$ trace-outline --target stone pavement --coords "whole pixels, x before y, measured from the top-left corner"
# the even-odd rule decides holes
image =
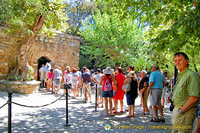
[[[64,132],[77,133],[109,132],[136,133],[138,132],[143,133],[152,133],[171,132],[170,127],[171,129],[171,113],[168,108],[168,104],[167,103],[164,110],[164,114],[166,121],[165,123],[153,123],[148,121],[152,118],[152,115],[148,116],[144,116],[142,112],[142,108],[139,106],[140,102],[140,98],[136,99],[135,118],[126,118],[127,112],[113,117],[105,117],[105,110],[102,108],[97,108],[97,112],[95,112],[94,102],[93,103],[83,103],[83,98],[79,97],[77,99],[73,99],[69,97],[69,122],[72,126],[68,127],[63,126],[66,122],[66,116],[65,109],[66,105],[65,96],[62,99],[51,105],[45,107],[39,108],[29,108],[23,107],[13,104],[12,107],[12,131],[19,133],[38,133],[42,132],[47,133],[66,133]],[[34,106],[43,105],[51,102],[57,99],[63,94],[62,89],[60,94],[52,94],[43,90],[36,93],[28,95],[14,93],[12,101],[22,104]],[[0,110],[0,133],[7,132],[8,110],[7,105]],[[0,91],[0,107],[7,101],[8,97],[7,92]],[[92,97],[93,102],[95,98],[93,93]],[[126,100],[124,100],[124,106],[126,106]],[[110,127],[112,128],[108,131],[104,128],[108,129]],[[152,114],[152,108],[151,110],[151,114]]]

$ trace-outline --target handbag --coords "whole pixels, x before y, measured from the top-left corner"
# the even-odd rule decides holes
[[[122,90],[126,92],[129,91],[130,91],[130,83],[128,83],[122,86]]]

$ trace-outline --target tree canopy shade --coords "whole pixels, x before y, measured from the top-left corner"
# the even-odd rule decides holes
[[[14,35],[19,33],[24,35],[24,39],[16,41],[16,45],[18,45],[17,61],[16,64],[15,70],[11,71],[15,74],[21,76],[24,78],[26,78],[28,70],[28,54],[31,47],[33,43],[30,43],[35,40],[35,39],[39,33],[47,33],[51,35],[52,35],[54,31],[60,31],[64,30],[65,31],[67,27],[67,22],[66,24],[67,18],[64,9],[65,6],[62,0],[7,0],[1,0],[0,5],[0,24],[5,26],[7,29],[6,28],[7,33],[10,33]]]
[[[94,58],[98,58],[100,62],[97,62],[97,65],[104,66],[108,65],[112,66],[123,65],[121,66],[126,66],[132,64],[136,59],[139,55],[138,53],[140,48],[142,48],[143,42],[143,26],[139,26],[137,22],[130,17],[130,15],[126,15],[123,20],[121,18],[122,14],[115,13],[116,8],[112,7],[113,14],[105,13],[103,13],[99,10],[95,12],[94,13],[92,17],[92,24],[89,20],[83,22],[83,28],[80,34],[80,36],[81,34],[88,43],[80,48],[87,54],[89,53]]]
[[[169,51],[172,53],[179,51],[183,51],[187,53],[191,58],[192,63],[195,63],[196,58],[200,58],[199,54],[200,46],[200,38],[199,40],[200,34],[200,1],[196,0],[185,1],[175,0],[150,0],[152,1],[146,0],[104,0],[105,5],[108,8],[103,8],[109,12],[111,11],[108,7],[114,6],[119,9],[118,12],[123,12],[130,15],[134,19],[138,19],[140,22],[149,24],[148,42],[149,41],[152,48],[159,52],[165,52]],[[98,3],[101,4],[102,0],[97,0]]]

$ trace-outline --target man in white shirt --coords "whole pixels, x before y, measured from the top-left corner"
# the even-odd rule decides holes
[[[42,66],[39,70],[39,74],[41,83],[41,87],[45,87],[45,81],[44,83],[45,77],[45,68],[43,63]]]
[[[100,81],[103,74],[101,74],[101,69],[99,68],[97,69],[97,73],[94,77],[93,80],[97,85],[97,106],[99,106],[99,98],[100,98],[102,102],[102,106],[100,107],[103,107],[103,103],[102,92],[102,85],[100,85]]]
[[[59,91],[61,83],[62,75],[62,71],[58,69],[60,68],[57,66],[56,65],[54,70],[55,71],[53,71],[55,75],[54,74],[53,81],[53,92],[54,92],[57,94]],[[57,86],[57,90],[55,92],[55,89]]]

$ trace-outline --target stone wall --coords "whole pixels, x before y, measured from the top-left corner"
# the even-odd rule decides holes
[[[1,80],[0,83],[0,90],[4,91],[8,91],[17,93],[26,94],[31,94],[35,92],[38,92],[40,85],[40,81],[9,81]]]
[[[68,65],[72,67],[78,67],[79,63],[79,58],[80,38],[77,36],[72,36],[67,34],[61,33],[57,33],[54,37],[50,37],[40,36],[34,41],[31,49],[29,55],[29,65],[33,67],[34,69],[34,76],[36,80],[37,78],[38,64],[38,60],[40,57],[44,57],[49,60],[51,60],[51,63],[60,66],[64,71],[64,68]],[[17,49],[17,41],[22,40],[23,36],[19,34],[20,35],[15,35],[15,37],[13,37],[4,33],[3,28],[0,28],[0,79],[4,79],[8,76],[9,70],[11,70],[14,65],[16,61]]]

